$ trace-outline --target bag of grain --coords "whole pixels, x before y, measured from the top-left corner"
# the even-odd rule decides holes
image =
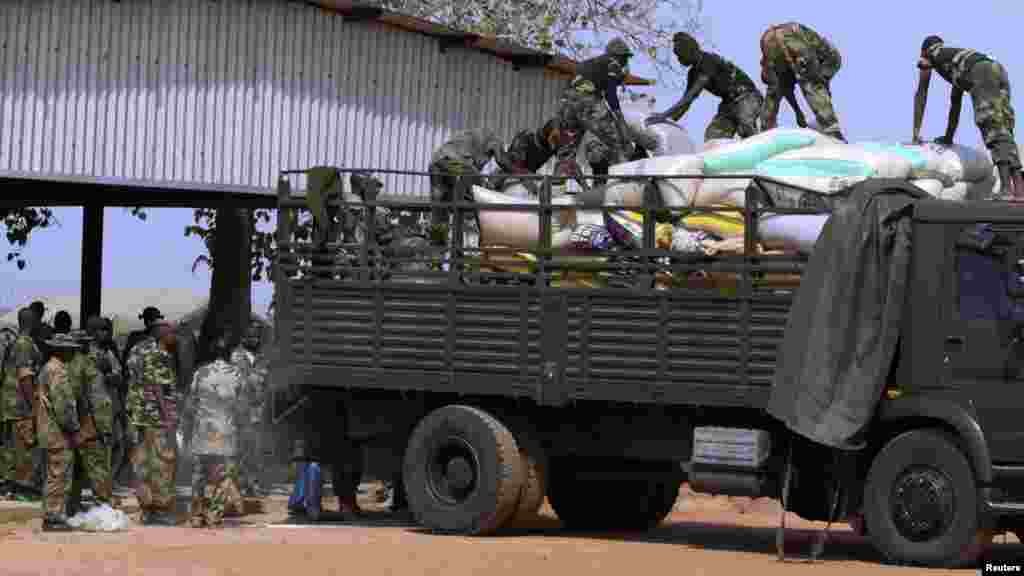
[[[481,207],[478,211],[480,226],[480,245],[498,245],[507,247],[531,249],[537,247],[539,236],[539,215],[537,211],[499,210],[489,210]],[[475,202],[482,204],[516,204],[530,206],[538,206],[538,200],[517,198],[474,185],[472,189]],[[572,197],[559,197],[552,200],[552,205],[573,205]]]
[[[779,215],[766,215],[759,219],[758,226],[758,233],[762,244],[770,249],[795,250],[806,254],[811,252],[830,214],[781,214]]]
[[[773,157],[767,162],[782,161],[807,161],[809,169],[821,175],[830,176],[857,176],[904,179],[908,178],[912,169],[912,162],[906,156],[883,150],[871,151],[863,147],[841,143],[826,143],[782,153]]]
[[[811,146],[827,138],[813,130],[805,129],[788,129],[776,128],[754,136],[717,147],[701,154],[703,158],[703,170],[705,174],[726,174],[731,175],[751,171],[760,163],[767,159],[785,152]]]
[[[633,175],[652,176],[665,176],[654,180],[667,207],[685,207],[693,205],[701,186],[701,181],[703,161],[699,155],[677,155],[644,159],[612,166],[608,173],[613,176]],[[683,178],[672,178],[679,175]]]
[[[906,148],[922,155],[926,163],[923,169],[936,171],[947,175],[955,181],[977,182],[986,179],[991,173],[993,164],[989,155],[984,151],[961,145],[946,146],[935,143],[930,143],[919,145],[905,145]]]

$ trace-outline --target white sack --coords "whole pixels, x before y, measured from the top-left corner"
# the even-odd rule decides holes
[[[688,154],[694,154],[696,149],[686,129],[681,125],[670,121],[646,126],[645,122],[652,113],[650,106],[633,103],[623,103],[622,108],[623,116],[630,129],[640,133],[658,142],[656,149],[650,151],[654,157]]]
[[[840,143],[824,143],[782,153],[771,158],[771,161],[800,160],[827,161],[831,160],[860,163],[870,167],[874,172],[873,176],[884,178],[906,179],[910,175],[913,165],[910,159],[905,156],[882,149],[871,150],[864,147]],[[821,162],[821,167],[827,171],[828,167],[826,162]],[[846,176],[854,174],[839,173],[835,176]]]
[[[539,214],[535,211],[486,210],[482,207],[478,212],[480,224],[480,245],[499,245],[514,248],[532,249],[537,246],[539,239]],[[538,200],[517,198],[474,185],[472,189],[475,202],[485,204],[505,204],[538,205]],[[553,205],[573,205],[573,199],[569,197],[552,198]]]
[[[521,199],[526,199],[530,198],[530,194],[528,188],[521,183],[518,182],[504,187],[501,193],[514,198]],[[539,186],[541,180],[536,180]]]
[[[943,192],[944,186],[942,180],[932,179],[916,179],[909,182],[919,188],[920,188],[932,197],[939,198]]]
[[[735,142],[735,140],[731,138],[721,138],[719,139],[714,139],[708,140],[703,143],[702,152],[706,152]]]
[[[759,219],[758,231],[762,244],[770,249],[797,250],[804,253],[810,253],[830,215],[826,214],[785,214],[765,216]]]
[[[609,168],[609,175],[615,176],[630,175],[659,176],[691,176],[687,178],[660,178],[656,180],[656,184],[667,207],[684,207],[691,206],[698,194],[701,184],[701,179],[696,177],[703,175],[702,167],[703,161],[700,155],[677,155],[645,159],[614,165]]]
[[[113,532],[127,529],[131,525],[128,517],[123,511],[114,509],[106,504],[91,507],[88,511],[78,513],[67,520],[68,524],[76,529],[91,532]]]
[[[954,144],[951,148],[934,143],[918,145],[907,145],[907,148],[920,152],[925,158],[926,164],[925,169],[942,173],[957,181],[976,182],[986,179],[991,173],[993,165],[990,157],[987,152],[970,147]]]
[[[809,129],[786,129],[776,128],[751,137],[717,147],[701,154],[704,160],[703,170],[707,174],[733,174],[746,172],[754,169],[760,162],[788,151],[803,148],[821,142],[829,142],[829,138]]]
[[[698,189],[693,205],[700,207],[710,207],[715,205],[726,204],[734,205],[735,198],[744,197],[745,191],[752,181],[750,178],[705,178]]]

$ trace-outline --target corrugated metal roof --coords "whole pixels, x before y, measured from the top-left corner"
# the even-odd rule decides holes
[[[410,34],[391,20],[353,22],[336,12],[298,3],[267,0],[135,0],[114,3],[107,0],[0,0],[0,173],[73,176],[128,181],[266,188],[273,186],[278,171],[321,164],[394,169],[426,169],[431,152],[455,130],[487,125],[507,139],[520,129],[538,126],[553,113],[566,79],[558,64],[542,68],[519,67],[473,47],[447,44],[430,28],[422,34]],[[427,194],[426,183],[392,175],[385,179],[389,193],[416,196]]]

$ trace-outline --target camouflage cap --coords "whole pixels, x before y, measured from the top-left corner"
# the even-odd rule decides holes
[[[627,56],[631,56],[634,54],[624,40],[620,37],[616,37],[609,42],[606,48],[606,53],[610,55]]]
[[[945,43],[942,38],[936,35],[931,35],[926,37],[921,46],[922,51],[927,51],[936,45],[941,45]]]

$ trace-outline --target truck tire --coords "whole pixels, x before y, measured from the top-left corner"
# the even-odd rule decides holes
[[[959,567],[975,562],[983,549],[987,533],[982,529],[979,497],[972,467],[963,453],[946,433],[936,430],[912,430],[892,439],[875,457],[866,480],[864,499],[864,518],[868,535],[874,546],[890,560],[901,563],[934,567]]]
[[[543,504],[547,489],[547,481],[548,471],[546,452],[536,439],[534,435],[522,428],[517,427],[515,435],[520,452],[524,473],[524,481],[515,512],[513,516],[513,521],[518,522],[528,521],[536,517],[538,511]]]
[[[620,480],[576,479],[572,469],[553,466],[548,485],[548,498],[552,507],[565,527],[571,530],[586,531],[609,531],[613,530],[646,531],[660,524],[672,510],[678,497],[681,482],[677,480],[654,479]]]
[[[417,426],[410,437],[403,468],[403,474],[410,511],[421,525],[436,532],[469,535],[485,535],[493,533],[504,524],[515,511],[523,483],[522,459],[513,436],[507,428],[486,412],[470,406],[450,405],[431,412]]]

